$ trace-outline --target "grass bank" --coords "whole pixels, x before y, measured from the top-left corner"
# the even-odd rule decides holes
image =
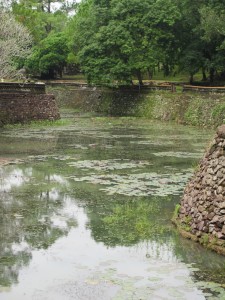
[[[196,126],[207,127],[215,127],[225,122],[225,94],[207,94],[185,93],[152,92],[141,99],[136,108],[135,114],[138,116],[166,121],[174,121],[178,123]]]
[[[49,91],[54,94],[60,108],[69,107],[84,112],[88,112],[90,111],[112,116],[132,116],[145,118],[154,120],[168,121],[172,121],[177,123],[203,127],[213,128],[224,123],[225,121],[225,94],[213,93],[209,93],[205,94],[201,93],[183,93],[179,91],[175,93],[164,91],[153,91],[140,93],[127,90],[115,90],[96,88],[84,89],[80,88],[72,89],[61,86],[59,87],[50,88]]]

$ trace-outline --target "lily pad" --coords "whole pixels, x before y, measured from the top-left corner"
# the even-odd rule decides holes
[[[95,174],[90,175],[82,177],[76,176],[71,176],[72,179],[78,182],[87,182],[93,184],[97,184],[107,186],[99,189],[105,192],[109,195],[118,194],[129,196],[147,196],[151,195],[158,196],[179,195],[182,191],[187,181],[190,177],[192,173],[186,172],[188,173],[174,173],[173,175],[169,174],[159,174],[152,172],[154,173],[146,173],[126,175],[110,174],[99,175]]]
[[[147,161],[135,161],[126,159],[122,160],[118,159],[111,159],[109,160],[88,160],[72,162],[67,163],[69,166],[84,169],[82,168],[93,169],[98,171],[105,170],[103,171],[117,170],[126,169],[137,168],[141,168],[151,164]]]
[[[161,152],[153,153],[153,155],[160,157],[166,157],[164,156],[170,157],[187,158],[197,158],[197,159],[202,157],[203,156],[203,152],[198,152],[194,153],[188,152],[176,152],[171,151],[167,152]]]

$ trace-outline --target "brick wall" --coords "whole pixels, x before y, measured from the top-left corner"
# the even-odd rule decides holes
[[[2,92],[0,95],[0,124],[22,123],[31,121],[36,120],[55,120],[60,118],[59,110],[56,103],[54,95],[44,94],[19,93],[6,93]]]

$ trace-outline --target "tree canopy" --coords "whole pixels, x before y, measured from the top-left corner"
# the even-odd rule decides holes
[[[18,63],[21,59],[24,60],[26,56],[30,53],[31,49],[32,38],[28,31],[22,24],[18,23],[12,15],[8,12],[0,12],[0,29],[1,27],[0,34],[0,78],[8,77],[12,77],[16,76]]]
[[[27,28],[33,38],[33,53],[26,64],[31,65],[31,60],[36,60],[31,69],[34,74],[39,73],[53,75],[52,69],[60,71],[65,64],[78,64],[89,82],[103,84],[129,84],[136,77],[141,85],[143,76],[152,76],[156,67],[160,68],[166,76],[175,72],[184,71],[190,75],[190,80],[193,81],[193,76],[201,70],[204,81],[208,78],[212,81],[216,78],[225,78],[225,61],[224,57],[225,45],[225,23],[224,19],[225,9],[225,1],[200,0],[195,2],[188,0],[85,0],[78,3],[74,0],[67,1],[57,0],[0,0],[0,5],[13,13],[17,21]],[[58,53],[52,43],[59,34],[65,38],[61,45]],[[49,53],[42,55],[43,49],[49,43]],[[63,47],[63,59],[61,52]]]
[[[119,1],[115,0],[97,2],[88,0],[81,3],[71,25],[74,30],[74,44],[83,70],[91,82],[102,82],[108,83],[116,80],[126,82],[131,81],[132,77],[136,76],[142,85],[142,73],[151,69],[160,59],[164,65],[174,64],[168,54],[168,43],[173,47],[171,40],[174,37],[173,30],[174,23],[180,18],[180,13],[174,5],[172,1],[162,0],[156,2],[147,0],[140,1],[134,0],[130,1],[124,0]],[[169,10],[172,14],[167,14]]]
[[[27,27],[30,31],[34,38],[35,43],[37,43],[48,36],[48,34],[52,32],[56,33],[60,32],[65,28],[67,19],[67,15],[68,11],[66,7],[65,1],[61,0],[22,0],[18,2],[14,1],[12,5],[12,10],[17,20]],[[60,8],[59,4],[63,2],[65,4]]]
[[[66,64],[67,56],[69,51],[66,45],[67,40],[65,36],[61,32],[56,34],[51,34],[41,41],[38,45],[34,47],[32,53],[28,58],[26,62],[27,67],[31,73],[39,73],[42,78],[55,78],[57,75],[62,76],[63,68]]]
[[[79,6],[78,11],[70,25],[73,29],[74,49],[84,72],[90,82],[97,82],[108,83],[117,81],[128,82],[135,76],[142,85],[142,74],[152,74],[152,70],[159,64],[163,70],[166,76],[174,72],[175,67],[180,71],[184,71],[190,74],[190,80],[193,81],[193,76],[201,70],[205,81],[207,71],[212,82],[215,76],[223,76],[225,68],[224,59],[224,40],[225,24],[224,19],[225,3],[220,1],[203,0],[195,2],[188,0],[178,0],[174,1],[168,0],[145,0],[141,1],[133,0],[114,0],[106,1],[83,0]]]

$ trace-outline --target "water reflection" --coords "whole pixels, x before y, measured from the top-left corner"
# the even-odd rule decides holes
[[[152,240],[159,236],[160,240],[164,233],[168,231],[167,227],[162,225],[160,218],[156,218],[155,216],[160,213],[160,207],[157,199],[151,199],[148,201],[139,198],[138,201],[132,201],[125,203],[114,203],[110,206],[101,208],[101,212],[99,215],[99,207],[95,208],[89,208],[87,212],[89,219],[87,226],[91,230],[93,238],[97,241],[101,241],[107,246],[115,247],[116,246],[131,246],[145,240]],[[99,218],[95,218],[98,214]]]
[[[73,299],[79,295],[80,299],[170,299],[205,299],[205,289],[201,283],[202,279],[224,282],[224,259],[189,241],[184,240],[177,234],[170,221],[175,205],[178,201],[182,187],[189,175],[191,166],[196,163],[200,148],[208,142],[209,133],[205,135],[197,131],[188,130],[184,127],[143,125],[139,128],[136,120],[125,126],[119,122],[120,129],[111,125],[107,129],[103,121],[89,119],[82,123],[82,131],[78,130],[80,125],[51,131],[51,136],[57,135],[57,142],[54,146],[54,152],[42,149],[37,155],[24,156],[22,165],[3,167],[0,174],[0,291],[5,299],[66,299]],[[217,285],[209,293],[216,295],[222,294]],[[6,286],[13,287],[8,293],[3,291]],[[44,131],[38,133],[37,138],[46,135]],[[146,187],[151,188],[151,193],[146,196]],[[95,178],[95,180],[79,180],[83,178]],[[28,132],[23,139],[28,139]],[[160,194],[156,192],[160,187]]]
[[[18,275],[20,268],[27,265],[32,257],[32,250],[37,249],[46,249],[52,245],[58,238],[66,235],[72,227],[77,226],[76,220],[76,216],[68,207],[71,199],[63,193],[60,184],[67,185],[67,181],[58,175],[48,175],[38,172],[31,168],[6,167],[2,172],[0,183],[0,210],[1,214],[0,223],[0,236],[1,240],[0,249],[0,262],[1,276],[0,283],[4,286],[17,282]]]
[[[2,192],[7,193],[5,192],[10,192],[13,187],[17,187],[21,186],[24,182],[28,180],[28,179],[29,173],[27,176],[19,169],[14,168],[12,169],[7,171],[5,170],[1,170],[0,179],[0,190],[1,194]],[[29,170],[28,169],[28,174],[29,172]]]

